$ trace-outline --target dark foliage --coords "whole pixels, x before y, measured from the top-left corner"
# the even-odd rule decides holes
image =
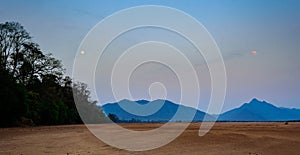
[[[109,112],[108,117],[111,121],[115,123],[119,123],[120,121],[120,120],[117,115],[110,113]]]
[[[83,123],[78,112],[77,113],[76,105],[83,109],[86,113],[90,114],[90,119],[94,119],[93,121],[89,121],[89,123],[97,122],[100,117],[104,117],[102,111],[96,106],[95,101],[90,101],[89,92],[86,85],[79,83],[74,84],[71,78],[63,76],[64,69],[62,67],[61,61],[56,59],[50,54],[44,54],[36,43],[32,42],[29,33],[24,29],[22,25],[16,22],[0,23],[0,100],[0,127],[27,125],[47,125],[66,124]],[[75,94],[75,99],[79,102],[74,103],[73,91]]]

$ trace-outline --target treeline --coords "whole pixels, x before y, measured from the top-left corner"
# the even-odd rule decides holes
[[[151,123],[151,121],[142,121],[138,119],[132,118],[131,120],[127,120],[121,119],[115,114],[109,113],[107,116],[112,122],[117,123]]]
[[[77,105],[84,109],[82,113],[88,113],[91,117],[90,119],[97,120],[104,116],[101,110],[96,107],[96,102],[90,100],[90,94],[85,84],[81,83],[74,83],[70,77],[64,75],[64,70],[61,61],[56,59],[50,54],[46,54],[41,51],[38,44],[32,41],[32,38],[22,25],[16,22],[6,22],[0,24],[0,110],[0,127],[27,125],[33,126],[36,125],[46,125],[69,124],[82,123],[74,101],[73,91],[74,92]]]
[[[107,116],[112,122],[117,123],[165,123],[170,121],[168,120],[141,120],[136,118],[128,119],[121,119],[115,114],[110,113]],[[176,122],[185,122],[183,121],[173,121]]]

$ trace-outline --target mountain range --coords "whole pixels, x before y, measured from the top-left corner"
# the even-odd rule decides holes
[[[291,121],[300,120],[300,109],[293,109],[277,107],[265,101],[260,101],[254,98],[249,103],[245,103],[241,106],[232,110],[226,112],[220,115],[218,119],[220,121],[259,121],[263,122],[272,121]]]
[[[176,104],[170,101],[166,100],[157,100],[151,101],[143,100],[135,101],[125,100],[121,100],[121,101],[114,103],[109,103],[102,106],[102,108],[106,115],[111,114],[115,114],[119,119],[124,121],[137,120],[144,122],[164,122],[173,121],[180,122],[180,121],[184,122],[191,121],[195,122],[202,121],[206,113],[196,109],[182,105]],[[155,112],[154,113],[147,116],[141,116],[132,114],[124,110],[120,105],[126,105],[132,104],[130,105],[136,104],[136,103],[141,105],[150,104],[155,105],[159,105],[160,109]],[[208,120],[213,120],[214,118],[213,116],[209,115],[207,116]],[[190,114],[195,114],[194,118],[189,118]],[[172,119],[172,118],[175,114],[176,113],[177,117]],[[179,108],[181,112],[175,113]]]
[[[150,101],[144,100],[134,101],[126,100],[122,100],[114,103],[109,103],[102,106],[103,111],[106,115],[113,114],[117,116],[120,120],[127,121],[134,121],[138,120],[142,122],[166,122],[170,121],[183,122],[187,122],[191,121],[194,122],[198,122],[202,121],[206,113],[197,109],[174,103],[170,101],[166,100],[158,100]],[[237,108],[230,110],[219,115],[216,121],[253,121],[257,122],[280,121],[296,121],[300,120],[300,109],[294,109],[277,107],[265,101],[260,101],[254,98],[249,103],[245,103],[241,106]],[[147,105],[145,104],[153,105],[157,105],[160,107],[157,111],[152,114],[144,116],[136,115],[131,113],[124,110],[120,105],[132,105],[137,104],[142,105]],[[207,114],[207,121],[215,120],[216,115],[211,115]],[[189,115],[196,113],[193,119],[189,119]],[[180,113],[176,113],[178,109],[180,109]],[[175,119],[171,118],[176,114]]]

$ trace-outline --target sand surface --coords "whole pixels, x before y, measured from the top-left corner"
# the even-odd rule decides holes
[[[241,155],[300,155],[300,123],[290,123],[287,125],[280,123],[217,123],[209,133],[202,137],[197,136],[200,123],[192,123],[186,131],[175,140],[164,146],[153,150],[141,152],[132,152],[111,147],[100,141],[83,125],[50,126],[17,128],[4,128],[0,129],[0,155],[5,154],[29,155],[42,154],[51,154],[55,155],[59,154],[80,155],[92,154],[107,155],[141,154],[152,155],[161,154],[180,155],[190,154],[201,155],[213,154],[220,155],[230,155],[234,154]],[[161,126],[161,124],[128,124],[124,127],[136,130],[149,130]]]

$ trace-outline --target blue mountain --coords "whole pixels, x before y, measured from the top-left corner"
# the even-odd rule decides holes
[[[181,121],[183,122],[192,120],[194,122],[202,121],[206,113],[203,112],[194,108],[189,107],[182,105],[176,104],[170,101],[166,100],[157,100],[151,101],[143,100],[135,101],[125,100],[121,100],[121,101],[114,103],[109,103],[102,106],[103,111],[106,115],[113,114],[117,116],[120,120],[128,121],[133,120],[138,120],[144,122],[160,122],[177,121]],[[155,106],[159,107],[158,109],[149,115],[144,116],[138,115],[133,114],[124,110],[120,105],[126,105],[128,106],[137,104],[145,106],[146,105],[155,105]],[[214,118],[213,116],[209,115],[207,116],[208,120],[213,120]],[[195,114],[194,117],[190,118],[191,114]],[[149,111],[154,109],[150,106]],[[177,112],[176,117],[172,118],[175,114]],[[179,110],[180,112],[177,111]]]
[[[283,108],[277,107],[265,101],[260,101],[254,98],[253,100],[248,103],[243,104],[243,105],[238,108],[228,111],[224,113],[219,116],[218,121],[263,121],[261,122],[268,121],[291,121],[300,120],[300,109],[295,109]]]

